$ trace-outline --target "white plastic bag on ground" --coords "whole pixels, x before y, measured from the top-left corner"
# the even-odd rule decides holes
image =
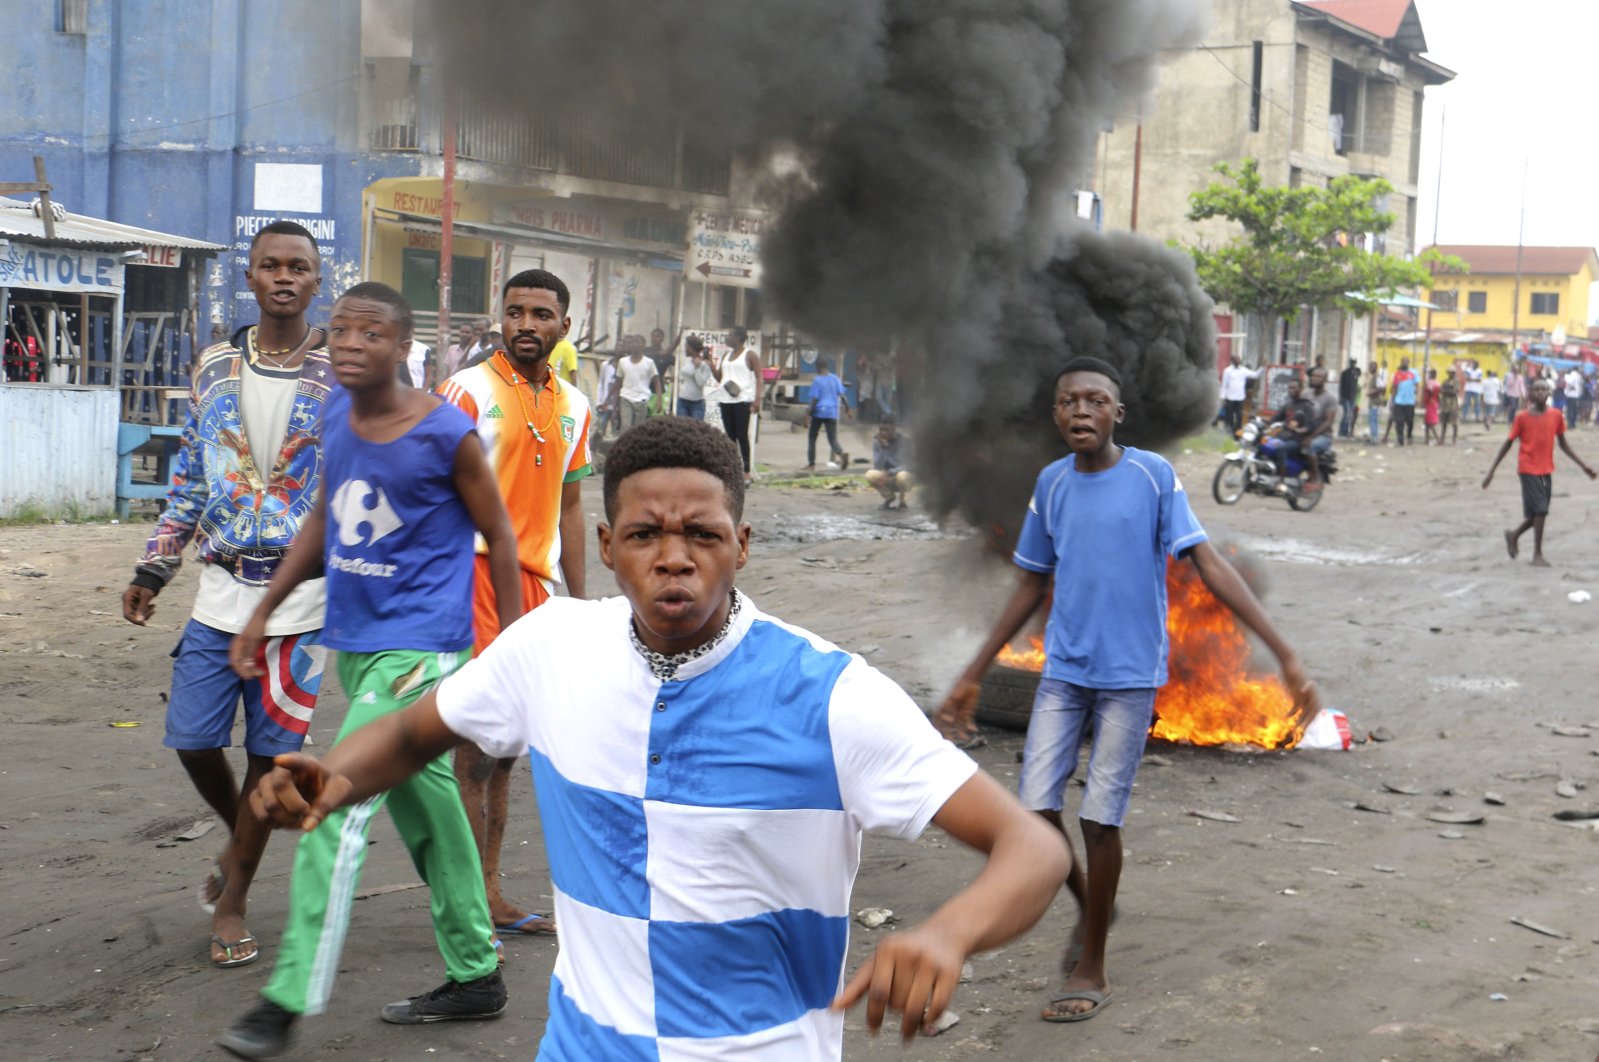
[[[1348,750],[1352,744],[1352,735],[1347,715],[1340,710],[1323,708],[1307,727],[1303,737],[1296,747],[1300,749],[1327,750]]]

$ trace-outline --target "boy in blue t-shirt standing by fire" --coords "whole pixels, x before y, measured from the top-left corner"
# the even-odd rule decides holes
[[[1086,865],[1074,859],[1067,883],[1082,912],[1063,964],[1066,983],[1041,1014],[1045,1021],[1074,1022],[1094,1017],[1111,998],[1104,951],[1122,864],[1121,828],[1153,715],[1154,695],[1167,678],[1166,573],[1168,558],[1189,559],[1213,594],[1265,642],[1277,658],[1303,724],[1315,713],[1317,695],[1296,654],[1272,627],[1262,607],[1236,570],[1210,544],[1170,463],[1157,454],[1115,444],[1112,432],[1125,415],[1119,373],[1102,359],[1081,356],[1069,362],[1056,380],[1053,419],[1072,453],[1040,472],[1013,559],[1021,570],[1015,591],[991,633],[938,712],[939,725],[952,737],[969,737],[983,676],[996,654],[1012,639],[1053,590],[1046,630],[1046,660],[1028,729],[1019,788],[1020,800],[1069,837],[1062,819],[1064,796],[1086,730],[1092,728],[1092,749],[1080,815]]]
[[[474,531],[486,538],[502,629],[520,618],[522,594],[513,528],[471,419],[427,391],[398,386],[396,375],[412,337],[411,309],[402,296],[381,283],[357,284],[335,304],[329,331],[331,365],[341,387],[329,399],[322,418],[324,492],[253,617],[231,646],[233,667],[251,678],[267,618],[299,583],[326,570],[329,595],[323,641],[338,652],[338,673],[351,704],[338,741],[380,716],[399,711],[471,658]],[[218,1043],[242,1058],[268,1058],[282,1052],[300,1015],[322,1013],[331,994],[372,817],[386,802],[402,839],[431,890],[433,926],[449,980],[431,992],[385,1006],[383,1020],[403,1024],[500,1017],[506,1006],[477,848],[451,767],[441,758],[396,788],[338,813],[341,820],[301,837],[291,883],[291,906],[276,967],[258,1005],[219,1038]]]

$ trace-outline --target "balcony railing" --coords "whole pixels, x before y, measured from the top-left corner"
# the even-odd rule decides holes
[[[571,110],[556,115],[520,114],[478,101],[462,101],[457,118],[457,155],[464,159],[592,179],[718,195],[727,195],[731,173],[731,151],[686,133],[681,127],[647,118]],[[370,102],[372,150],[379,151],[418,151],[417,107],[413,98]]]

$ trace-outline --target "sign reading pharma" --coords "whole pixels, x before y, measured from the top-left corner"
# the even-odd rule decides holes
[[[764,221],[761,215],[724,213],[695,210],[690,215],[684,269],[688,278],[714,284],[752,288],[760,287],[760,240]]]
[[[0,254],[0,287],[15,287],[66,292],[79,292],[114,297],[120,295],[124,286],[124,256],[112,253],[59,246],[10,243]]]

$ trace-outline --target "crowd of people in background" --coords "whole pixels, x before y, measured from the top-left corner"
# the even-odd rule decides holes
[[[1546,381],[1552,390],[1551,407],[1561,411],[1569,429],[1599,422],[1595,399],[1596,375],[1583,372],[1576,364],[1548,365],[1522,358],[1503,377],[1474,360],[1456,360],[1418,372],[1407,356],[1391,371],[1373,359],[1363,370],[1356,359],[1350,359],[1338,378],[1338,437],[1374,444],[1412,446],[1418,418],[1423,430],[1422,445],[1455,445],[1462,425],[1479,424],[1485,432],[1513,422],[1517,413],[1527,405],[1533,383]],[[1223,412],[1232,408],[1228,399],[1229,369],[1222,373]],[[1363,401],[1366,417],[1366,432],[1363,440],[1358,432]],[[1317,368],[1324,366],[1325,358],[1317,358]]]

